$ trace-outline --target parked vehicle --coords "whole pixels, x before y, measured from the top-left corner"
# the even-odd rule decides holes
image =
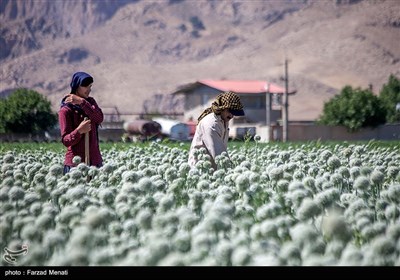
[[[163,137],[167,137],[172,140],[179,141],[189,141],[190,139],[190,127],[185,123],[180,122],[175,120],[162,118],[154,118],[153,120],[160,124],[161,126],[161,132]]]
[[[152,139],[156,139],[161,137],[161,125],[157,122],[150,120],[132,120],[134,121],[125,122],[123,126],[125,131],[133,138],[143,141]]]

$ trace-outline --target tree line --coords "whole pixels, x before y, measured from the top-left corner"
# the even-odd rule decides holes
[[[343,126],[353,132],[366,127],[375,127],[382,124],[400,122],[400,79],[391,74],[387,83],[384,84],[378,96],[374,95],[371,89],[352,88],[351,86],[345,86],[340,93],[329,100],[324,105],[322,114],[317,123],[326,125],[337,126]]]

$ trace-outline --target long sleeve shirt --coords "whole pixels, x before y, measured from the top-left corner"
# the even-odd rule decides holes
[[[78,132],[77,128],[86,116],[91,120],[91,129],[89,133],[89,139],[90,165],[98,166],[102,165],[102,158],[99,147],[97,131],[97,127],[102,123],[104,118],[103,113],[93,98],[90,97],[83,100],[82,104],[78,105],[83,111],[76,110],[71,106],[63,106],[58,112],[62,143],[67,147],[67,151],[65,157],[64,165],[71,166],[75,166],[72,161],[75,156],[80,156],[83,163],[85,159],[85,135]]]
[[[222,120],[221,116],[214,113],[210,113],[201,120],[197,126],[195,134],[190,147],[189,156],[188,162],[191,167],[195,166],[196,162],[198,161],[194,153],[195,149],[199,149],[203,147],[206,149],[211,158],[212,167],[216,170],[217,166],[215,162],[215,157],[225,151],[227,151],[227,146],[229,135],[229,128],[228,123],[226,123]]]

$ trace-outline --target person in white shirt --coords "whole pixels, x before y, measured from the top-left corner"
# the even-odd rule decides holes
[[[190,147],[188,163],[192,168],[196,165],[198,159],[195,151],[204,147],[210,157],[211,165],[214,170],[217,170],[217,166],[214,158],[224,152],[227,152],[227,146],[229,135],[229,121],[235,116],[243,116],[244,114],[243,106],[238,95],[234,92],[226,91],[228,92],[223,92],[218,95],[212,105],[203,112],[198,119],[197,127]]]

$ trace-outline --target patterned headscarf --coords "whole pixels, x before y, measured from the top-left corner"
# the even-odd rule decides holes
[[[229,110],[233,115],[238,116],[242,116],[244,115],[243,106],[241,103],[239,96],[235,93],[230,91],[220,93],[212,104],[211,107],[208,108],[199,116],[198,121],[199,122],[207,115],[213,112],[218,115],[225,109],[229,109]]]

